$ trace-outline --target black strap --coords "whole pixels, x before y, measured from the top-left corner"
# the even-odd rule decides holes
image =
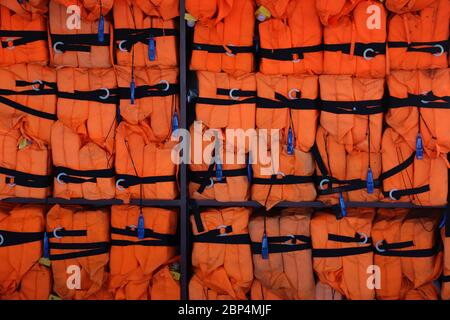
[[[253,184],[262,185],[285,185],[300,184],[313,183],[315,179],[311,176],[303,176],[287,175],[283,176],[280,178],[275,174],[274,174],[269,178],[253,178],[252,181]]]
[[[319,52],[323,51],[323,46],[321,43],[320,45],[300,47],[289,48],[277,49],[272,49],[260,48],[258,52],[259,56],[262,58],[274,60],[285,61],[291,61],[300,60],[304,59],[304,53],[310,53]]]
[[[59,229],[55,229],[55,230],[51,232],[47,232],[47,235],[49,239],[53,238],[62,237],[78,237],[87,236],[87,230],[67,230],[63,228]]]
[[[169,182],[176,182],[177,180],[175,175],[167,176],[159,176],[145,177],[141,177],[130,175],[119,174],[117,175],[116,176],[117,186],[124,188],[130,188],[128,187],[144,184],[149,184]]]
[[[20,91],[1,88],[0,91],[0,95],[5,96],[12,96],[10,95],[19,96],[34,96],[53,95],[57,93],[57,84],[53,82],[50,82],[42,80],[36,80],[32,82],[23,80],[16,80],[15,83],[16,87],[22,88],[23,87],[32,87],[27,90]]]
[[[441,109],[450,109],[450,97],[446,96],[442,97],[436,96],[431,92],[426,93],[428,94],[418,95],[408,93],[408,98],[399,98],[391,96],[389,98],[389,108],[414,107],[426,108]]]
[[[331,101],[321,100],[321,110],[327,112],[338,114],[347,114],[368,115],[379,114],[384,112],[383,105],[383,100],[376,100],[354,101]]]
[[[172,36],[176,36],[178,33],[176,29],[151,28],[141,29],[124,28],[114,29],[114,39],[118,41],[122,41],[121,48],[129,52],[134,45],[139,42],[148,45],[150,37],[156,38],[161,37]]]
[[[426,249],[399,250],[401,249],[410,247],[414,246],[413,241],[408,241],[397,243],[388,243],[385,241],[383,241],[382,245],[378,246],[380,250],[386,250],[384,251],[374,250],[374,253],[380,255],[384,256],[407,257],[428,257],[436,255],[440,249],[440,243],[436,243],[432,248]]]
[[[394,167],[384,172],[380,175],[380,180],[385,180],[397,174],[406,169],[414,163],[415,155],[416,157],[416,152],[414,151],[405,161]]]
[[[386,54],[386,42],[380,43],[364,43],[356,42],[354,45],[354,50],[353,54],[357,56],[369,58],[374,58],[378,55],[382,55]],[[347,54],[351,54],[352,43],[344,43],[342,44],[324,44],[324,51],[341,52]]]
[[[211,183],[211,178],[213,183],[227,183],[227,177],[247,176],[247,168],[235,169],[226,170],[222,170],[222,174],[223,176],[221,181],[216,180],[216,175],[215,164],[213,164],[208,167],[212,170],[204,171],[189,171],[189,177],[190,181],[196,183],[200,185],[197,191],[201,194]]]
[[[58,91],[57,96],[58,98],[76,100],[89,101],[108,104],[117,104],[119,101],[118,92],[117,88],[112,89],[102,88],[101,89],[90,91],[82,91],[74,90],[74,92],[64,92]]]
[[[39,175],[27,173],[5,168],[0,167],[0,174],[6,175],[5,180],[6,184],[16,185],[33,188],[46,188],[51,186],[52,180],[51,176],[43,175]]]
[[[228,96],[228,99],[211,98],[203,97],[199,97],[195,100],[197,104],[208,104],[213,105],[224,106],[244,104],[252,104],[256,103],[256,91],[245,90],[235,89],[231,89],[217,88],[216,93],[218,95]],[[247,98],[241,100],[233,99],[232,96],[238,98]]]
[[[346,248],[324,249],[313,248],[312,255],[316,258],[327,258],[340,257],[357,255],[364,254],[372,252],[373,248],[371,244],[369,244],[371,245]]]
[[[356,233],[355,236],[351,237],[349,236],[345,236],[333,234],[328,234],[328,240],[331,241],[345,243],[361,243],[364,241],[363,245],[364,244],[373,242],[371,237],[366,238],[368,239],[363,238],[361,234],[360,233]]]
[[[98,178],[112,178],[116,175],[114,169],[109,169],[87,170],[78,170],[72,169],[65,167],[54,167],[53,172],[54,177],[61,181],[65,183],[81,184],[90,182],[91,183],[96,183]],[[90,179],[80,178],[82,177],[87,177]]]
[[[275,100],[259,97],[257,99],[257,108],[278,109],[288,108],[295,110],[319,110],[319,104],[318,100],[314,99],[298,98],[294,99],[290,99],[278,93],[275,93]]]
[[[15,109],[26,113],[34,116],[49,120],[56,121],[57,119],[56,114],[49,113],[37,110],[23,105],[0,95],[0,103]],[[40,91],[35,91],[38,92]]]
[[[220,228],[201,233],[193,237],[193,241],[199,243],[204,243],[227,244],[249,244],[251,243],[249,234],[229,234],[233,232],[232,225],[223,227],[225,228]],[[222,232],[223,229],[223,234]]]
[[[137,86],[135,89],[135,99],[139,99],[149,97],[162,97],[174,95],[178,93],[178,84],[169,84],[168,88],[165,83],[160,83],[155,85],[151,85]],[[119,93],[121,99],[131,99],[131,94],[130,87],[118,87]]]
[[[144,239],[152,238],[157,240],[161,242],[161,244],[165,244],[168,246],[172,246],[176,244],[176,236],[171,234],[164,234],[155,232],[152,230],[148,228],[144,229]],[[135,228],[127,227],[124,229],[113,227],[111,227],[111,234],[114,235],[119,235],[131,237],[136,238],[138,238],[138,230]],[[112,239],[115,240],[117,239]]]
[[[138,246],[156,247],[160,246],[169,247],[176,246],[176,242],[168,242],[160,240],[142,240],[138,241],[124,240],[111,240],[111,246],[118,246],[122,247],[133,246],[139,245]]]
[[[307,236],[301,235],[291,235],[287,236],[279,236],[267,237],[268,243],[268,253],[282,253],[300,251],[307,250],[311,249],[311,238]],[[261,254],[262,250],[262,242],[252,242],[252,254]],[[298,241],[305,242],[300,244],[299,245]]]
[[[388,42],[388,48],[407,48],[407,52],[420,52],[433,54],[438,54],[448,52],[448,40],[442,40],[444,41],[424,42],[411,42],[411,43],[400,41],[392,41]]]
[[[430,191],[430,187],[429,185],[425,185],[423,186],[414,188],[399,190],[387,191],[383,191],[383,195],[386,197],[392,197],[398,200],[402,199],[401,198],[401,197],[419,194],[428,192]]]
[[[74,259],[83,257],[94,256],[108,253],[110,249],[110,244],[106,242],[100,242],[95,244],[99,245],[98,246],[98,248],[85,250],[81,251],[67,253],[61,254],[50,254],[50,256],[49,257],[51,261]],[[52,244],[50,244],[50,247],[52,247]]]
[[[0,37],[6,37],[19,38],[14,40],[6,41],[1,41],[2,48],[11,48],[15,46],[25,45],[26,44],[37,41],[44,41],[48,40],[46,31],[30,31],[8,30],[0,30]]]
[[[0,230],[0,248],[4,247],[20,245],[33,242],[42,241],[44,237],[44,232],[17,232],[4,230]]]
[[[442,276],[442,282],[446,282],[444,283],[450,282],[450,276],[449,275],[446,275]]]
[[[196,226],[198,232],[201,233],[205,231],[204,227],[201,217],[200,209],[197,202],[198,201],[192,200],[190,202],[190,207],[192,211]]]
[[[224,46],[220,45],[203,44],[199,43],[193,43],[193,50],[204,51],[206,51],[210,53],[218,53],[223,54],[228,53]],[[235,46],[229,45],[226,47],[230,50],[229,55],[234,55],[244,53],[253,53],[255,52],[255,48],[252,44],[252,46]]]
[[[110,42],[110,35],[105,33],[104,37],[104,41],[100,42],[96,33],[94,34],[62,34],[64,35],[56,34],[50,34],[52,45],[53,43],[54,48],[64,53],[68,51],[83,52],[91,52],[91,46],[109,46]]]

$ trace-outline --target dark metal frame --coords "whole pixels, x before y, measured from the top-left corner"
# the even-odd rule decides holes
[[[180,282],[181,290],[181,297],[184,301],[188,299],[188,286],[191,268],[190,267],[191,244],[190,237],[191,231],[189,219],[189,203],[187,191],[187,164],[181,164],[179,169],[180,185],[180,198],[176,200],[153,200],[147,199],[141,200],[131,200],[130,204],[159,207],[179,208],[180,220],[179,232],[180,244],[179,250],[180,256],[180,266],[181,278]],[[180,128],[187,128],[187,121],[188,117],[187,110],[187,58],[188,54],[187,49],[186,24],[184,19],[185,13],[185,0],[180,0],[180,11],[179,26],[180,30],[179,43],[179,68],[180,76],[179,80],[180,88]],[[120,199],[102,200],[68,199],[55,198],[41,199],[19,198],[9,198],[2,201],[11,203],[32,204],[47,204],[78,205],[93,206],[97,207],[115,205],[124,203]],[[433,208],[417,206],[410,203],[372,202],[349,202],[345,204],[349,207],[395,208]],[[258,208],[262,206],[256,201],[232,202],[220,202],[213,200],[200,200],[196,203],[201,207],[231,207],[236,206]],[[281,202],[276,207],[296,207],[327,208],[331,207],[321,202],[316,201],[312,202]],[[444,206],[434,208],[446,208]]]

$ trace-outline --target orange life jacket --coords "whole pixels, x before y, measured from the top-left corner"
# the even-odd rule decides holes
[[[158,143],[152,142],[152,131],[146,123],[142,123],[138,126],[122,122],[119,126],[116,133],[116,155],[115,159],[116,179],[116,197],[125,201],[132,199],[174,199],[178,196],[177,175],[178,167],[171,159],[174,143]]]
[[[251,290],[250,293],[251,300],[283,300],[283,298],[279,296],[275,293],[261,284],[261,282],[255,279],[252,284]]]
[[[178,215],[176,211],[166,209],[123,205],[112,207],[111,216],[111,250],[110,269],[111,277],[108,288],[116,300],[147,300],[151,294],[152,289],[158,290],[151,287],[152,276],[175,257],[177,241],[176,235]]]
[[[181,290],[179,281],[181,276],[179,268],[179,257],[175,257],[170,264],[165,265],[155,272],[151,280],[151,285],[150,294],[151,300],[180,300],[180,296]]]
[[[383,193],[386,200],[393,201],[411,202],[417,205],[424,206],[436,206],[447,204],[448,186],[448,176],[446,173],[448,169],[445,159],[441,157],[435,158],[430,158],[425,152],[422,159],[417,159],[417,154],[399,134],[391,128],[387,128],[384,133],[383,138],[382,160],[383,166],[382,180],[383,184]]]
[[[392,16],[388,23],[388,50],[390,69],[395,70],[401,69],[403,70],[447,68],[448,64],[447,56],[448,54],[448,48],[450,9],[450,5],[448,0],[438,0],[428,6],[417,12],[408,12],[401,14]]]
[[[113,167],[114,163],[114,156],[95,143],[78,134],[59,120],[53,125],[52,132],[52,151],[54,183],[54,189],[53,194],[55,197],[68,199],[81,198],[92,200],[111,199],[115,197],[115,172]]]
[[[136,0],[135,2],[147,15],[161,17],[165,20],[173,19],[179,16],[179,0]],[[204,5],[207,3],[203,2],[202,4]]]
[[[337,291],[328,285],[320,281],[317,281],[315,289],[315,300],[343,300],[343,296]]]
[[[212,2],[209,7],[203,8],[205,1],[201,0],[192,0],[187,2],[186,7],[188,11],[194,18],[198,20],[195,25],[192,56],[189,69],[199,71],[225,72],[237,77],[241,76],[254,70],[254,59],[253,54],[255,50],[253,42],[254,30],[254,18],[255,5],[253,0],[220,0]],[[214,18],[211,17],[215,14]]]
[[[321,74],[323,67],[322,28],[315,6],[315,0],[291,0],[287,9],[287,19],[272,18],[259,24],[260,48],[257,52],[261,58],[260,69],[262,73],[271,75],[284,74],[298,74],[302,73],[313,74]]]
[[[261,287],[267,288],[277,296],[287,300],[310,300],[315,298],[315,283],[312,262],[310,228],[310,218],[312,210],[308,209],[296,208],[298,209],[283,209],[279,215],[261,214],[252,217],[249,224],[249,231],[252,243],[252,247],[254,270],[254,276],[261,283]]]
[[[101,16],[106,16],[112,8],[115,1],[113,0],[53,0],[58,3],[67,7],[70,9],[70,6],[76,5],[80,10],[80,17],[85,20],[92,21],[101,19]]]
[[[51,290],[51,274],[49,269],[39,263],[39,261],[42,256],[45,225],[44,211],[42,207],[28,205],[12,207],[13,206],[3,204],[0,208],[0,258],[2,262],[0,265],[0,300],[48,300]]]
[[[224,131],[215,129],[209,130],[204,126],[192,125],[190,131],[192,140],[191,149],[191,163],[189,166],[189,194],[192,199],[214,199],[220,201],[245,201],[249,199],[250,189],[249,170],[244,149],[241,147],[232,148],[226,139]],[[211,134],[211,141],[205,141],[207,134]],[[217,141],[214,134],[217,133]],[[202,159],[197,159],[199,155]],[[201,154],[197,153],[201,150]]]
[[[191,220],[194,235],[193,239],[192,264],[194,268],[194,276],[189,283],[189,298],[193,300],[231,299],[236,300],[246,300],[253,280],[253,271],[250,240],[248,232],[248,225],[251,209],[243,208],[208,209],[200,213],[197,208],[191,216]]]
[[[33,20],[29,20],[12,11],[5,7],[0,6],[0,35],[1,39],[0,60],[0,66],[6,66],[23,63],[34,63],[46,65],[48,61],[47,26],[46,17],[39,15],[33,16]]]
[[[338,23],[330,25],[324,27],[324,74],[349,74],[364,78],[384,78],[386,71],[386,47],[387,33],[386,22],[387,14],[382,3],[377,0],[365,0],[358,3],[350,14],[341,18]]]
[[[383,116],[382,100],[384,93],[384,79],[367,79],[359,78],[343,75],[336,76],[332,75],[323,75],[319,77],[321,102],[320,124],[339,144],[344,144],[348,153],[354,150],[379,152],[381,147]]]
[[[256,3],[260,6],[264,7],[270,14],[270,16],[277,18],[282,18],[286,17],[286,12],[289,4],[291,0],[256,0]],[[262,16],[257,16],[258,20],[262,22],[263,21],[268,17]]]
[[[440,226],[441,230],[442,239],[444,244],[443,261],[442,287],[441,290],[441,298],[444,300],[450,300],[450,215],[448,209],[444,214],[444,224]],[[450,170],[449,175],[450,177]]]
[[[56,118],[56,74],[53,69],[33,64],[19,64],[0,69],[0,130],[6,132],[10,130],[19,128],[29,136],[46,144],[50,144],[51,127]]]
[[[331,1],[327,0],[316,0],[316,8],[321,21],[324,26],[333,25],[339,23],[340,20],[345,17],[348,16],[359,3],[365,0],[335,0]]]
[[[50,167],[50,156],[47,147],[23,135],[17,130],[12,130],[5,132],[0,132],[0,199],[12,197],[27,198],[46,198],[49,193],[49,187],[51,186]]]
[[[106,68],[111,67],[110,49],[112,41],[110,34],[111,25],[107,17],[103,17],[103,28],[99,27],[99,21],[89,21],[81,19],[78,20],[75,14],[67,14],[67,8],[59,3],[55,0],[50,0],[49,11],[49,34],[50,64],[55,67],[59,66],[89,68]]]
[[[389,11],[400,14],[402,13],[409,12],[413,12],[418,11],[430,6],[431,5],[438,0],[386,0],[385,3],[386,6]]]
[[[258,72],[256,76],[257,82],[257,93],[256,126],[260,129],[279,129],[283,138],[283,143],[287,144],[289,148],[296,148],[304,152],[308,152],[314,143],[317,126],[317,120],[319,116],[318,100],[318,80],[317,76],[302,75],[294,75],[284,76],[280,75],[270,76]]]
[[[53,289],[58,296],[65,300],[110,299],[106,289],[108,277],[107,267],[109,261],[110,241],[109,228],[110,224],[109,213],[105,210],[86,210],[80,207],[66,208],[56,205],[47,213],[47,233],[49,252],[54,283]]]
[[[433,158],[440,157],[445,157],[450,150],[450,129],[448,125],[450,118],[450,111],[449,107],[450,97],[450,69],[439,69],[437,70],[397,71],[392,72],[388,78],[388,84],[390,96],[389,107],[386,117],[387,123],[399,134],[403,137],[411,148],[421,155],[426,153]]]
[[[116,0],[114,4],[114,38],[116,46],[115,51],[118,65],[142,67],[148,66],[177,67],[178,63],[177,47],[177,33],[175,20],[163,20],[162,18],[149,16],[145,14],[135,2],[130,0]]]
[[[255,128],[256,96],[256,84],[255,75],[252,73],[236,78],[226,73],[217,73],[206,71],[197,71],[198,87],[198,98],[195,99],[196,105],[195,109],[196,115],[196,120],[203,122],[207,127],[217,129],[221,128],[234,129],[241,129],[245,130]]]
[[[279,159],[275,159],[278,155],[274,154],[272,156],[273,151],[268,152],[271,164],[266,164],[264,160],[259,157],[256,162],[252,166],[253,170],[252,187],[251,193],[252,199],[258,202],[264,206],[269,210],[278,203],[284,201],[314,201],[316,197],[316,193],[313,176],[314,172],[314,161],[311,153],[306,153],[296,149],[290,154],[284,145],[279,149]],[[276,170],[277,163],[279,168]]]
[[[348,215],[341,219],[337,219],[335,215],[331,212],[326,211],[316,212],[311,221],[311,232],[312,240],[314,269],[320,281],[330,286],[348,299],[353,300],[370,300],[375,298],[375,291],[367,286],[367,271],[368,267],[373,265],[373,255],[371,239],[372,221],[375,215],[375,209],[353,209],[348,209]]]
[[[33,19],[38,16],[46,14],[48,10],[48,4],[49,0],[29,0],[20,2],[16,0],[0,0],[0,5],[4,6],[20,15],[21,16],[29,19]]]
[[[334,137],[321,127],[318,128],[316,139],[316,144],[311,150],[316,163],[316,169],[319,200],[332,205],[339,204],[341,210],[341,214],[345,216],[346,206],[345,204],[346,200],[360,202],[378,201],[381,196],[380,190],[381,182],[379,178],[381,173],[382,167],[381,152],[367,152],[356,150],[347,153],[344,145],[337,142]]]
[[[399,299],[414,300],[437,300],[437,291],[432,282],[438,278],[442,270],[442,253],[438,251],[440,244],[437,240],[435,232],[439,223],[438,215],[434,211],[419,212],[421,211],[410,212],[404,209],[380,209],[374,223],[372,234],[373,243],[375,248],[374,263],[380,270],[379,276],[380,280],[380,285],[376,290],[377,299],[395,300]]]
[[[163,141],[169,138],[173,130],[177,129],[179,121],[178,116],[178,108],[179,103],[178,98],[178,69],[142,68],[132,69],[128,67],[116,67],[120,99],[120,117],[132,124],[137,124],[146,121],[150,126],[156,140]]]
[[[57,70],[58,99],[57,104],[57,110],[58,120],[70,128],[76,133],[94,142],[111,153],[113,153],[117,106],[119,102],[117,83],[114,69],[93,69],[71,68],[61,68]]]

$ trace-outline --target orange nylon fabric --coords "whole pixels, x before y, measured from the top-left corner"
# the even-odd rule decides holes
[[[177,165],[171,160],[172,154],[173,142],[161,143],[155,143],[153,134],[147,123],[142,123],[138,126],[122,122],[119,126],[116,133],[116,155],[115,159],[116,181],[116,197],[127,202],[131,199],[175,199],[178,195],[178,188],[176,180],[177,172]],[[150,176],[159,181],[153,182],[147,182],[142,178],[149,178]]]
[[[30,205],[16,206],[2,204],[0,207],[0,232],[2,245],[0,245],[0,258],[2,262],[0,265],[0,300],[47,300],[51,291],[51,274],[49,269],[39,264],[39,260],[42,255],[42,242],[45,225],[44,211],[43,207]],[[17,233],[12,234],[8,232]]]
[[[328,285],[319,281],[316,283],[315,292],[315,300],[343,300],[343,296],[337,291]]]
[[[364,78],[384,78],[386,71],[386,50],[387,30],[386,25],[387,13],[382,3],[376,0],[365,0],[358,3],[351,13],[347,16],[342,17],[339,22],[324,27],[324,74],[338,74],[353,75]]]
[[[179,265],[179,257],[173,259],[174,261],[169,264],[162,267],[157,271],[155,272],[151,281],[151,285],[150,294],[151,300],[180,300],[180,285],[179,280],[180,276]]]
[[[214,18],[209,14],[202,20],[202,15],[203,7],[198,13],[194,11],[189,11],[188,1],[187,8],[189,13],[199,20],[195,25],[193,51],[189,69],[197,71],[225,72],[237,77],[241,76],[254,70],[254,49],[253,45],[254,27],[254,18],[255,5],[252,0],[219,0],[216,7],[207,8],[206,12],[213,13],[217,12]],[[191,4],[196,10],[199,6],[203,6],[206,1],[196,0]],[[222,10],[222,5],[227,8]]]
[[[283,76],[279,75],[271,76],[257,73],[256,77],[257,83],[257,94],[258,96],[256,114],[256,126],[260,129],[280,129],[283,139],[283,143],[287,143],[289,127],[293,132],[294,146],[304,152],[308,152],[314,143],[319,113],[317,104],[318,94],[318,77],[307,75],[295,75]]]
[[[136,4],[148,15],[161,17],[165,20],[173,19],[179,16],[179,0],[135,0]]]
[[[34,63],[44,65],[48,63],[49,56],[48,55],[47,32],[47,22],[45,17],[40,15],[34,15],[32,21],[10,10],[6,7],[0,5],[0,35],[2,35],[1,43],[4,47],[0,49],[0,66],[6,66],[23,63]],[[11,31],[17,33],[17,36],[11,37],[3,35],[3,32],[7,33]],[[33,35],[20,34],[21,31],[25,32],[33,32]],[[20,44],[20,40],[26,43]]]
[[[380,267],[380,288],[376,288],[377,299],[392,300],[402,299],[411,300],[436,300],[438,296],[437,291],[432,282],[440,276],[442,269],[442,252],[438,251],[438,245],[435,232],[439,223],[439,214],[435,211],[422,212],[418,211],[410,211],[403,209],[379,209],[372,231],[372,236],[375,247],[374,264]],[[412,256],[416,250],[423,250],[419,257]],[[400,256],[406,252],[410,252],[405,256]],[[397,244],[399,248],[393,246]]]
[[[109,213],[105,210],[87,210],[80,207],[73,207],[67,208],[56,205],[47,213],[47,230],[49,237],[50,257],[54,283],[53,289],[58,296],[65,300],[96,300],[111,299],[106,287],[109,275],[107,269],[109,258],[109,242],[110,237],[109,230],[110,220]],[[76,275],[81,277],[77,284]],[[67,286],[68,282],[74,286]],[[89,249],[84,248],[89,245]],[[76,288],[78,283],[80,287]]]
[[[433,4],[437,0],[386,0],[385,3],[386,7],[389,11],[394,12],[399,14],[407,12],[413,12],[421,10]]]
[[[226,73],[215,73],[207,71],[198,71],[197,75],[199,90],[199,96],[197,99],[195,111],[196,113],[196,120],[201,121],[209,128],[214,128],[241,129],[245,130],[255,128],[256,96],[256,84],[255,75],[252,73],[236,78]]]
[[[321,74],[323,67],[323,55],[321,46],[322,42],[322,27],[315,6],[315,0],[294,0],[289,3],[287,10],[287,19],[282,19],[273,18],[259,24],[260,48],[262,55],[260,66],[260,71],[265,74],[273,75],[282,74]],[[289,53],[283,53],[288,49]]]
[[[46,14],[48,10],[48,4],[49,0],[29,0],[20,4],[17,0],[0,0],[0,5],[4,6],[15,12],[25,18],[32,19],[35,17]]]
[[[447,221],[446,224],[441,230],[442,239],[444,244],[443,261],[444,266],[443,267],[443,277],[444,277],[442,286],[441,291],[441,298],[444,300],[450,300],[450,241],[449,224]],[[446,214],[446,219],[450,219],[448,213],[443,213]]]
[[[314,269],[321,282],[328,285],[350,300],[371,300],[375,298],[375,291],[367,287],[367,271],[369,266],[373,265],[373,254],[369,238],[371,234],[372,224],[375,214],[375,209],[365,208],[357,209],[349,207],[347,216],[338,220],[334,214],[330,211],[326,211],[316,212],[311,221],[311,230],[313,250],[313,257]],[[335,239],[331,237],[345,237],[342,239]],[[346,250],[352,250],[349,252],[342,252]]]
[[[67,8],[54,0],[50,0],[49,11],[49,37],[50,65],[56,67],[62,66],[67,67],[94,68],[109,68],[112,64],[110,56],[110,49],[112,38],[110,34],[111,25],[107,16],[104,20],[104,41],[100,42],[98,38],[98,21],[89,21],[81,19],[77,22],[76,16],[68,16],[66,12]]]
[[[315,293],[315,285],[312,261],[310,231],[310,221],[312,210],[308,209],[298,208],[296,209],[284,209],[279,214],[265,216],[261,215],[253,216],[249,224],[249,231],[253,246],[261,247],[261,242],[265,232],[269,242],[268,252],[269,254],[268,259],[263,259],[262,254],[253,252],[254,276],[259,281],[262,288],[267,288],[269,292],[278,297],[288,300],[310,300],[314,299]],[[287,241],[271,241],[271,237],[286,237]],[[275,250],[280,246],[286,252],[279,252]],[[306,237],[306,239],[297,239],[296,237]]]
[[[240,235],[248,235],[248,224],[251,210],[247,208],[223,208],[221,209],[208,209],[200,213],[198,217],[191,215],[194,237],[194,242],[192,254],[192,264],[194,268],[194,276],[189,283],[189,298],[193,300],[219,300],[223,299],[234,300],[246,300],[253,281],[253,271],[250,242],[248,238],[246,243],[235,244],[226,242],[229,237]],[[212,238],[201,242],[198,237],[213,232]],[[201,221],[202,227],[197,224],[197,220]],[[214,242],[218,236],[221,242]],[[221,237],[217,235],[225,234]]]
[[[250,295],[251,296],[251,300],[283,300],[283,298],[279,296],[278,295],[262,285],[261,282],[255,279],[252,284]]]
[[[109,284],[109,290],[116,300],[147,300],[151,297],[155,298],[164,296],[164,292],[152,292],[158,290],[158,286],[170,285],[172,289],[177,286],[164,280],[152,277],[167,277],[163,274],[157,274],[175,257],[176,249],[175,236],[177,228],[178,215],[176,211],[160,208],[140,207],[123,205],[124,206],[113,206],[111,214],[111,237],[112,243],[110,265],[111,278]],[[139,239],[137,229],[139,217],[141,211],[144,219],[145,239]],[[161,239],[172,237],[171,243],[162,243]],[[151,288],[152,282],[156,287]]]
[[[113,7],[115,36],[115,51],[118,65],[127,66],[145,67],[146,66],[177,67],[178,63],[177,49],[176,24],[176,20],[163,20],[162,18],[150,16],[144,13],[135,1],[127,0],[116,0]],[[149,60],[149,45],[150,33],[153,37],[155,45],[155,61]],[[141,39],[142,35],[145,35],[145,39]]]
[[[410,70],[423,69],[448,68],[448,47],[450,11],[450,5],[448,0],[437,0],[429,6],[417,12],[409,12],[398,15],[393,15],[389,21],[388,26],[388,50],[390,70]],[[425,47],[425,51],[419,49]]]
[[[350,14],[355,7],[359,3],[365,0],[331,0],[333,1],[325,0],[316,0],[316,8],[321,21],[324,26],[332,25],[337,23],[343,18]]]
[[[85,20],[92,21],[100,20],[100,15],[106,16],[112,8],[115,3],[115,0],[54,0],[57,2],[69,8],[74,5],[79,7],[81,9],[80,14],[81,18]]]
[[[286,11],[291,0],[257,0],[256,3],[260,6],[262,6],[268,10],[273,17],[278,18],[282,18],[286,16]]]

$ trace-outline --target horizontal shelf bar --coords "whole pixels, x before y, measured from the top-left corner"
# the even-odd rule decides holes
[[[430,208],[428,209],[434,208],[439,209],[447,207],[445,206],[418,206],[411,203],[403,202],[397,202],[393,203],[389,202],[346,202],[346,206],[349,207],[359,208],[363,207],[380,208]],[[221,202],[214,200],[196,200],[198,206],[207,207],[251,207],[258,208],[263,206],[256,201],[228,202]],[[281,202],[275,206],[284,208],[289,207],[298,207],[321,208],[331,208],[332,206],[319,201],[312,202]]]
[[[11,203],[22,204],[50,204],[73,205],[100,206],[104,206],[119,205],[124,204],[122,200],[118,199],[104,199],[98,200],[76,199],[50,198],[45,199],[27,198],[19,198],[16,197],[12,198],[7,198],[0,201]],[[130,204],[134,205],[138,205],[142,203],[143,206],[149,206],[172,207],[177,207],[181,204],[180,200],[163,200],[143,199],[142,201],[137,199],[130,200]]]

